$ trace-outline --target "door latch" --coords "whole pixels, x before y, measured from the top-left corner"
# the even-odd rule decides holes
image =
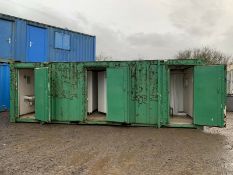
[[[8,38],[8,43],[11,44],[11,38]]]

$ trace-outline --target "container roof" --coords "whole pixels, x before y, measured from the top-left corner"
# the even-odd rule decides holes
[[[10,20],[14,20],[18,19],[20,20],[24,20],[30,23],[41,26],[50,27],[59,29],[71,32],[77,33],[88,36],[94,37],[94,35],[91,35],[75,31],[67,29],[68,28],[63,28],[55,26],[53,26],[51,25],[38,22],[26,19],[13,16],[5,14],[0,13],[0,18],[3,19]]]
[[[205,63],[200,59],[174,59],[172,60],[168,60],[164,61],[167,63],[165,64],[172,65],[202,65]]]

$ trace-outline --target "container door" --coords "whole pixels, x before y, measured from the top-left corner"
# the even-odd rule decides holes
[[[0,112],[5,110],[9,110],[10,104],[10,69],[8,64],[2,63],[4,64],[0,64]]]
[[[127,84],[128,74],[128,69],[125,67],[119,67],[117,68],[108,68],[107,71],[107,121],[120,122],[124,122],[128,123],[128,117],[127,112],[128,104],[127,106],[128,96],[128,88]]]
[[[224,125],[224,120],[225,98],[226,94],[225,85],[225,66],[223,65],[218,65],[214,66],[195,66],[194,71],[194,124],[208,126],[216,126],[223,127]]]
[[[0,20],[0,44],[1,42],[0,47],[0,58],[4,58],[7,59],[12,58],[12,53],[11,55],[12,51],[12,22],[5,20]]]
[[[46,40],[47,42],[47,30],[43,28],[33,26],[29,25],[27,27],[27,61],[30,62],[43,62],[47,61],[46,57],[47,45]]]
[[[36,68],[35,71],[35,118],[38,120],[45,122],[49,122],[51,121],[50,108],[51,104],[50,103],[50,86],[48,72],[48,68],[46,67],[42,68]]]

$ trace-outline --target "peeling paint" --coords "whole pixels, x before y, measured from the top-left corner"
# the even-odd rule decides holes
[[[169,124],[169,108],[170,104],[169,99],[169,66],[173,64],[176,65],[181,63],[185,65],[189,64],[196,67],[202,63],[196,60],[195,61],[189,60],[182,61],[178,60],[177,63],[174,61],[167,62],[163,61],[136,61],[114,62],[96,62],[74,63],[48,63],[44,64],[20,63],[14,63],[11,67],[11,90],[12,94],[11,99],[11,121],[14,121],[17,116],[18,105],[17,100],[17,69],[22,68],[26,68],[49,67],[49,79],[51,86],[51,118],[52,122],[76,122],[89,123],[86,121],[87,109],[87,79],[86,72],[88,68],[105,68],[107,73],[107,88],[108,95],[107,99],[111,101],[111,110],[107,110],[106,121],[107,123],[116,122],[132,124],[141,124],[157,126],[157,127],[166,126]],[[115,97],[115,92],[119,96]],[[124,115],[124,117],[118,115],[120,114]],[[111,84],[108,83],[111,79]],[[108,88],[113,88],[112,90]]]

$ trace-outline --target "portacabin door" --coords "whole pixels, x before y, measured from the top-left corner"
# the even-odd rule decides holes
[[[129,122],[128,111],[128,68],[126,67],[119,67],[115,68],[107,68],[107,121],[128,123]]]
[[[48,47],[47,40],[47,29],[30,25],[28,25],[27,28],[27,61],[30,62],[43,62],[47,61],[47,45]]]
[[[14,24],[10,21],[0,19],[0,58],[2,58],[7,59],[12,58],[13,54],[12,56],[12,46],[13,42],[12,37],[12,24]]]
[[[50,91],[50,87],[49,76],[48,67],[44,67],[42,68],[36,68],[35,71],[35,118],[40,121],[45,122],[50,122],[51,120],[51,110]]]
[[[225,66],[223,65],[214,65],[210,66],[195,66],[194,69],[194,120],[194,124],[198,125],[209,126],[213,126],[224,127],[224,116],[226,91],[225,80]]]

